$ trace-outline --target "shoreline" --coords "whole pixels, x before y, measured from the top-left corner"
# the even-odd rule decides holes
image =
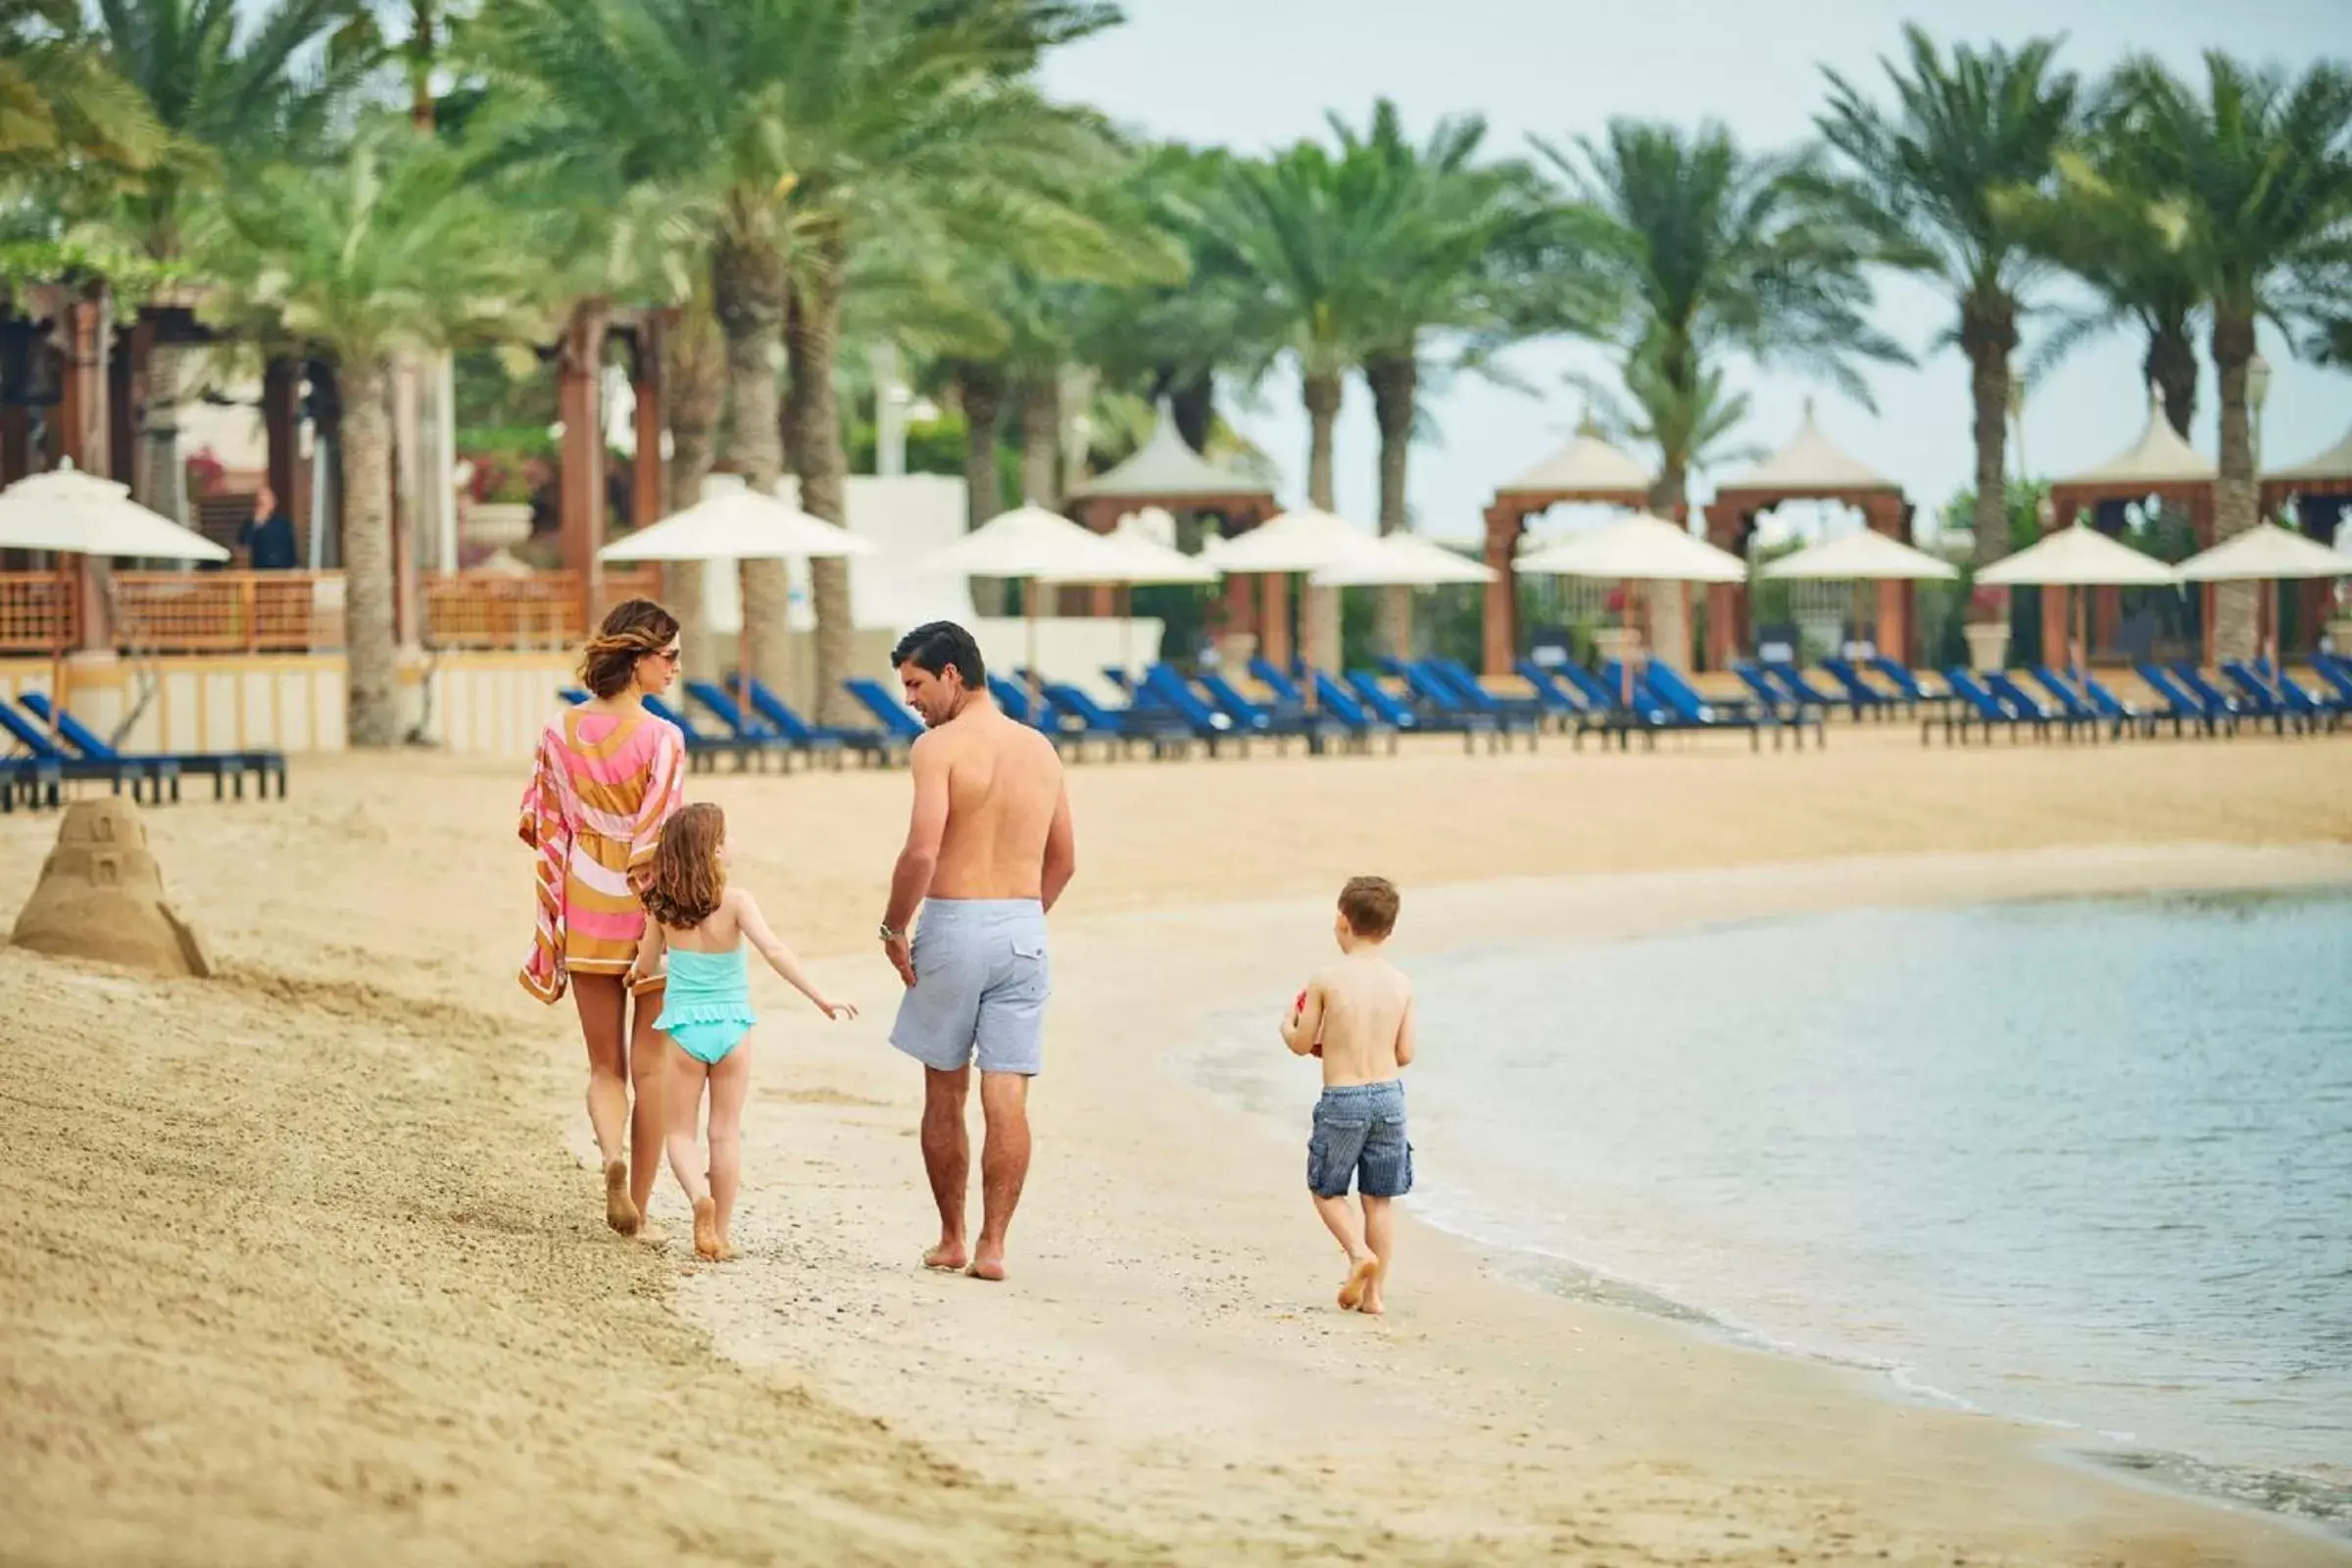
[[[1509,1238],[1416,1195],[1402,1211],[1477,1252],[1493,1274],[1522,1289],[1667,1323],[1713,1344],[1866,1376],[1885,1397],[2019,1426],[2054,1460],[2155,1493],[2276,1518],[2333,1545],[2352,1546],[2352,1480],[2163,1446],[2080,1420],[1984,1401],[1925,1380],[1917,1367],[1857,1347],[1789,1338],[1659,1282],[1536,1242]],[[2336,868],[2262,863],[2251,881],[2229,868],[2246,852],[2227,851],[2221,867],[2178,863],[2157,883],[2145,883],[2128,871],[2122,884],[2057,889],[2035,885],[1965,897],[1935,889],[1914,898],[1744,913],[1628,931],[1593,931],[1570,940],[1533,939],[1520,946],[1427,952],[1425,961],[1440,969],[1468,956],[1484,960],[1544,959],[1659,937],[1706,937],[1785,922],[1904,908],[1975,909],[2199,895],[2259,898],[2339,897],[2352,892],[2352,857]],[[1227,1015],[1197,1042],[1170,1046],[1158,1058],[1162,1069],[1270,1131],[1289,1132],[1298,1107],[1276,1111],[1260,1093],[1211,1081],[1234,1064],[1226,1031],[1259,1032],[1257,1010]],[[2337,847],[2312,847],[2325,857]]]
[[[1703,1462],[1642,1450],[1595,1457],[1575,1422],[1541,1423],[1495,1445],[1495,1420],[1464,1422],[1454,1380],[1480,1371],[1441,1346],[1457,1331],[1504,1341],[1540,1380],[1589,1368],[1598,1341],[1614,1342],[1625,1398],[1664,1367],[1705,1387],[1690,1415],[1722,1422],[1742,1389],[1766,1388],[1765,1411],[1730,1412],[1734,1427],[1805,1408],[1812,1425],[1893,1428],[1916,1447],[1898,1464],[1823,1432],[1782,1439],[1769,1509],[1741,1496],[1742,1523],[1771,1526],[1776,1513],[1867,1507],[1851,1494],[1856,1470],[1887,1483],[1941,1469],[1975,1474],[1989,1491],[1960,1507],[1943,1488],[1860,1528],[1802,1537],[1804,1560],[1844,1561],[1849,1543],[1891,1537],[1932,1552],[2006,1552],[2008,1561],[2352,1562],[2352,1543],[2307,1522],[2156,1485],[2082,1452],[2082,1432],[1899,1394],[1885,1370],[1756,1346],[1629,1307],[1530,1289],[1484,1248],[1406,1210],[1395,1316],[1374,1325],[1326,1309],[1311,1215],[1291,1198],[1296,1131],[1189,1082],[1179,1058],[1224,1016],[1267,1004],[1322,940],[1321,899],[1104,914],[1056,933],[1058,995],[1038,1110],[1039,1165],[1014,1235],[1015,1290],[999,1294],[891,1266],[921,1244],[928,1204],[904,1112],[914,1103],[900,1063],[819,1049],[824,1088],[790,1132],[748,1129],[746,1218],[801,1205],[790,1240],[762,1235],[734,1274],[687,1264],[677,1285],[679,1310],[746,1364],[788,1366],[854,1409],[919,1428],[954,1450],[994,1447],[980,1469],[1099,1523],[1141,1515],[1156,1532],[1370,1529],[1435,1545],[1485,1513],[1484,1548],[1529,1544],[1564,1492],[1604,1512],[1623,1501],[1625,1459],[1741,1491],[1760,1456],[1740,1443]],[[1540,918],[1549,947],[1842,908],[2167,892],[2352,886],[2352,848],[2330,845],[2260,850],[2227,847],[1886,858],[1407,890],[1408,951],[1431,957],[1498,945]],[[1364,1329],[1383,1375],[1418,1388],[1410,1401],[1374,1394],[1373,1405],[1432,1426],[1457,1453],[1445,1476],[1397,1474],[1373,1509],[1309,1485],[1306,1496],[1267,1497],[1230,1481],[1231,1453],[1312,1443],[1324,1405],[1366,1397],[1360,1369],[1332,1361]],[[1068,1191],[1071,1182],[1203,1142],[1234,1176],[1173,1217],[1156,1209],[1127,1231]],[[1706,1509],[1655,1504],[1644,1526],[1610,1543],[1634,1561],[1676,1561],[1731,1529]],[[1150,1256],[1184,1259],[1217,1283],[1164,1305],[1209,1319],[1171,1340],[1121,1321],[1163,1304],[1133,1295]],[[884,1347],[923,1345],[931,1309],[968,1308],[965,1366],[941,1399]],[[1238,1357],[1250,1364],[1250,1422],[1219,1422],[1188,1392]],[[796,1299],[789,1258],[808,1238],[846,1224],[862,1235],[826,1237],[825,1291]],[[805,1147],[821,1118],[823,1189],[849,1200],[795,1190],[791,1147]],[[829,1343],[823,1321],[858,1313],[882,1320],[862,1346]],[[1130,996],[1146,953],[1181,973],[1159,976],[1143,1005]],[[1136,1503],[1137,1484],[1182,1502],[1164,1515]],[[1039,1356],[1038,1339],[1082,1344],[1083,1353]],[[1112,1467],[1068,1460],[1072,1448],[1118,1454]],[[1497,1497],[1488,1465],[1519,1473]],[[1141,1094],[1130,1071],[1145,1059],[1154,1083]],[[974,1411],[1009,1402],[1026,1420]]]

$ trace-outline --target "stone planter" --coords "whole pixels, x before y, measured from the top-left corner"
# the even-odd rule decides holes
[[[532,510],[528,503],[475,503],[468,508],[464,520],[462,537],[465,543],[498,549],[519,544],[530,536]]]
[[[2011,631],[2009,623],[2005,622],[1970,623],[1963,627],[1972,668],[1981,671],[1997,671],[2004,667]]]

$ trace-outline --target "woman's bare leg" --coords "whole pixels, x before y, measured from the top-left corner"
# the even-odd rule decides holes
[[[663,1105],[670,1044],[652,1027],[663,1004],[664,988],[657,987],[633,997],[629,1044],[630,1075],[635,1093],[629,1139],[629,1196],[641,1212],[647,1208],[659,1172],[668,1126]]]
[[[731,1218],[739,1187],[741,1158],[741,1115],[749,1091],[751,1046],[747,1039],[710,1071],[710,1102],[709,1124],[710,1193],[714,1201],[717,1236],[721,1257],[731,1256]]]
[[[627,1183],[628,1169],[623,1160],[623,1141],[629,1118],[628,1063],[624,1041],[626,996],[622,981],[616,976],[575,974],[569,979],[590,1064],[586,1102],[605,1178],[609,1224],[623,1235],[634,1235],[642,1222],[643,1202],[634,1197]]]
[[[670,1167],[692,1207],[694,1244],[698,1255],[715,1260],[719,1252],[715,1212],[697,1135],[697,1123],[705,1082],[712,1075],[703,1062],[663,1037],[656,1041],[666,1059],[668,1073],[662,1102],[667,1114],[665,1146]]]

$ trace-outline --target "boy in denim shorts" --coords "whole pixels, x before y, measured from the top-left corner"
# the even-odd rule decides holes
[[[1396,887],[1382,877],[1355,877],[1340,894],[1334,933],[1343,957],[1309,981],[1281,1026],[1282,1039],[1293,1054],[1321,1057],[1324,1088],[1314,1111],[1307,1160],[1307,1182],[1316,1211],[1348,1255],[1350,1270],[1337,1297],[1341,1308],[1378,1315],[1395,1239],[1392,1201],[1411,1190],[1412,1167],[1400,1072],[1414,1057],[1413,1000],[1409,981],[1382,956],[1401,906]],[[1360,1217],[1348,1201],[1351,1181],[1360,1197]]]

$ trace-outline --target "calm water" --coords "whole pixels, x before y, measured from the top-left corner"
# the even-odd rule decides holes
[[[2352,897],[2181,897],[2028,904],[1956,911],[1860,911],[1571,950],[1475,953],[1416,964],[1426,1056],[1410,1073],[1423,1215],[1509,1253],[1530,1283],[1704,1320],[1778,1348],[1877,1368],[1919,1395],[2080,1429],[2086,1447],[2173,1482],[2352,1527]],[[1313,1092],[1251,1019],[1190,1059],[1193,1073],[1254,1108],[1300,1116]]]

